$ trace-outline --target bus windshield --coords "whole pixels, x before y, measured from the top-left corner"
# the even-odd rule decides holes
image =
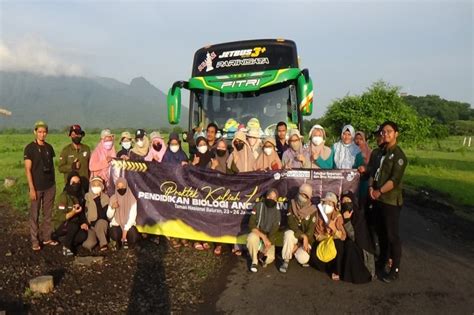
[[[270,87],[259,91],[245,92],[224,93],[208,90],[194,90],[191,94],[192,100],[191,104],[192,108],[192,126],[195,127],[200,125],[205,127],[209,123],[213,122],[225,131],[228,120],[232,119],[246,127],[250,119],[257,118],[263,135],[274,135],[275,125],[281,121],[286,122],[290,121],[291,108],[296,106],[296,92],[294,84],[285,84]]]

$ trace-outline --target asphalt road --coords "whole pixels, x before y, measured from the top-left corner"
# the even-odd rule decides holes
[[[400,278],[397,282],[386,284],[379,280],[367,284],[359,285],[342,282],[334,282],[324,274],[312,268],[302,268],[293,259],[287,274],[281,274],[273,264],[265,269],[260,267],[258,273],[253,274],[248,271],[246,261],[242,259],[233,259],[214,285],[209,285],[206,302],[201,311],[208,313],[247,314],[333,314],[337,313],[430,314],[474,314],[474,246],[471,241],[452,238],[441,230],[440,226],[420,216],[419,211],[424,211],[413,205],[408,205],[402,210],[401,221],[401,233],[403,244],[403,254]]]

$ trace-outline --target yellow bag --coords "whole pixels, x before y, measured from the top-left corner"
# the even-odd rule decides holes
[[[336,257],[337,253],[337,252],[334,241],[332,236],[330,236],[319,243],[316,250],[316,255],[319,260],[326,263],[331,261]]]

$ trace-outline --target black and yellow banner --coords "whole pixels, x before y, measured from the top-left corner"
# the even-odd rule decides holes
[[[359,176],[356,170],[288,170],[265,172],[253,172],[236,175],[227,175],[211,170],[201,169],[191,166],[179,166],[162,163],[141,162],[130,167],[120,161],[113,163],[113,168],[119,170],[125,177],[138,202],[137,226],[140,232],[187,239],[226,243],[245,243],[246,239],[248,218],[254,205],[269,188],[276,188],[280,195],[278,205],[282,212],[282,224],[285,224],[288,200],[296,196],[299,186],[306,181],[313,186],[314,204],[319,202],[320,196],[331,190],[339,195],[344,191],[358,192]]]

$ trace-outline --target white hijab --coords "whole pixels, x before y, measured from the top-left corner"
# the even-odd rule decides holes
[[[352,138],[352,142],[349,144],[344,144],[342,139],[334,144],[334,160],[336,169],[352,169],[355,163],[356,156],[361,152],[358,146],[354,142],[355,132],[354,128],[350,125],[345,125],[341,132],[341,138],[345,131],[350,131]]]

